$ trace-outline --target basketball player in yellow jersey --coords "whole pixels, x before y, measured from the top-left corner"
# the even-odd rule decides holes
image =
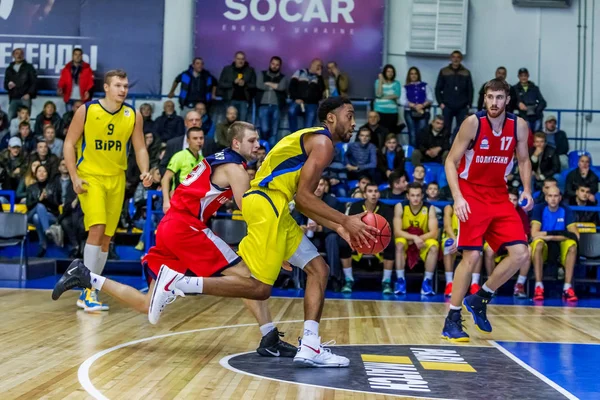
[[[294,199],[297,209],[317,223],[336,231],[354,247],[374,239],[371,233],[378,233],[377,229],[364,224],[361,219],[365,213],[348,216],[330,207],[314,194],[324,170],[333,160],[335,142],[349,142],[355,126],[353,106],[347,98],[333,97],[326,100],[319,106],[318,116],[323,126],[299,130],[282,139],[268,154],[243,198],[241,210],[248,227],[248,235],[241,241],[239,253],[250,271],[247,276],[199,277],[187,277],[163,265],[159,272],[149,308],[149,316],[153,324],[157,322],[164,307],[180,294],[191,293],[264,300],[270,296],[272,287],[279,273],[284,260],[306,272],[307,278],[304,302],[305,317],[304,332],[300,347],[294,359],[297,364],[320,367],[346,367],[350,364],[348,358],[335,355],[328,349],[323,349],[318,332],[324,301],[324,294],[329,276],[329,268],[314,246],[305,236],[290,214],[288,203]]]
[[[90,271],[101,275],[107,259],[110,241],[116,230],[123,205],[125,188],[125,171],[127,167],[127,152],[129,139],[133,145],[137,163],[141,172],[140,178],[146,187],[151,184],[151,177],[149,173],[149,158],[144,140],[142,116],[131,106],[125,103],[128,91],[128,81],[126,72],[121,70],[113,70],[106,73],[104,80],[105,98],[89,102],[77,110],[68,131],[64,144],[64,157],[73,185],[74,190],[77,194],[84,214],[84,226],[89,232],[84,251],[84,264]],[[84,289],[76,304],[86,311],[108,310],[108,305],[98,302],[97,292]]]

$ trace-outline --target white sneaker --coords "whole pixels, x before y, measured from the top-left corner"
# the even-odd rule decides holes
[[[152,294],[148,314],[149,323],[157,324],[161,314],[167,304],[173,303],[178,295],[179,296],[185,297],[185,294],[174,286],[177,282],[185,277],[184,275],[172,270],[165,265],[162,265],[159,272]]]
[[[305,344],[304,340],[300,340],[300,345],[297,353],[293,360],[293,362],[299,365],[310,367],[328,367],[330,368],[349,367],[349,359],[345,357],[333,354],[329,348],[325,348],[324,346],[336,344],[333,340],[326,343],[320,344],[315,347]],[[318,343],[320,343],[320,338],[319,336]]]

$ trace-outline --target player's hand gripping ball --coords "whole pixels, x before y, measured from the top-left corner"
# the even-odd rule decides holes
[[[373,234],[378,242],[370,240],[368,245],[364,245],[360,247],[355,248],[356,251],[363,254],[376,254],[382,252],[388,245],[391,239],[391,230],[389,224],[385,218],[378,214],[369,212],[362,217],[362,221],[367,225],[377,228],[379,230],[379,234]]]

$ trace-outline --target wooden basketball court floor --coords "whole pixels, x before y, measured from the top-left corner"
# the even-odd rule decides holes
[[[351,369],[315,369],[295,367],[290,360],[259,357],[254,351],[260,339],[260,331],[240,300],[201,296],[181,298],[167,307],[158,326],[149,325],[146,316],[127,309],[105,296],[111,306],[111,311],[91,314],[76,310],[77,291],[67,292],[59,301],[51,302],[49,290],[0,289],[0,399],[356,399],[419,398],[494,399],[563,398],[600,399],[600,386],[596,377],[600,353],[600,308],[514,306],[492,305],[489,312],[494,331],[486,336],[476,331],[470,319],[465,322],[472,339],[470,344],[453,345],[439,338],[447,303],[327,299],[320,330],[323,341],[336,340],[338,345],[332,349],[351,358]],[[303,298],[271,298],[269,302],[276,324],[286,335],[285,339],[294,344],[302,329]]]

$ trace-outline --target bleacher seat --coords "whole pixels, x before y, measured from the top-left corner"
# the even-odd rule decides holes
[[[27,208],[25,204],[15,204],[14,207],[14,211],[15,213],[26,214],[27,212]],[[2,204],[2,208],[4,212],[10,212],[10,204]]]
[[[410,145],[404,145],[402,146],[405,154],[405,158],[408,159],[410,159],[412,156],[413,150],[414,152],[414,147]]]
[[[389,183],[385,183],[380,185],[379,186],[379,191],[382,191],[388,189],[390,187]]]
[[[437,182],[440,174],[443,170],[444,169],[442,165],[437,163],[423,163],[423,165],[425,169],[425,178],[424,180],[426,184],[433,182]]]
[[[28,227],[26,214],[16,213],[2,212],[0,215],[0,247],[6,247],[20,245],[20,265],[23,265],[23,259],[25,262],[25,266],[27,263],[27,253],[25,247],[26,247]]]
[[[564,192],[565,188],[566,178],[569,172],[570,172],[575,168],[570,168],[567,170],[561,171],[558,181],[558,186],[561,190],[561,192]]]
[[[600,204],[600,192],[597,192],[595,195],[596,203],[599,204]]]
[[[581,259],[579,264],[583,265],[588,266],[600,265],[600,233],[592,233],[588,234],[581,234],[579,242],[579,252]]]
[[[581,150],[573,150],[575,151],[570,151],[568,154],[568,162],[569,168],[573,168],[577,167],[579,158],[583,155],[587,155],[590,159],[590,165],[592,165],[592,160],[591,155],[589,152]]]
[[[413,162],[407,161],[405,163],[405,170],[408,176],[409,183],[410,182],[412,182],[412,176],[414,171],[414,167],[412,163]]]
[[[532,195],[532,197],[534,200],[538,198],[542,192],[540,191],[535,191]],[[519,196],[521,193],[520,191]]]
[[[446,175],[445,170],[446,169],[442,168],[438,176],[438,181],[439,188],[442,188],[448,186],[447,178]]]
[[[348,180],[346,183],[349,189],[352,190],[358,186],[358,180]]]

